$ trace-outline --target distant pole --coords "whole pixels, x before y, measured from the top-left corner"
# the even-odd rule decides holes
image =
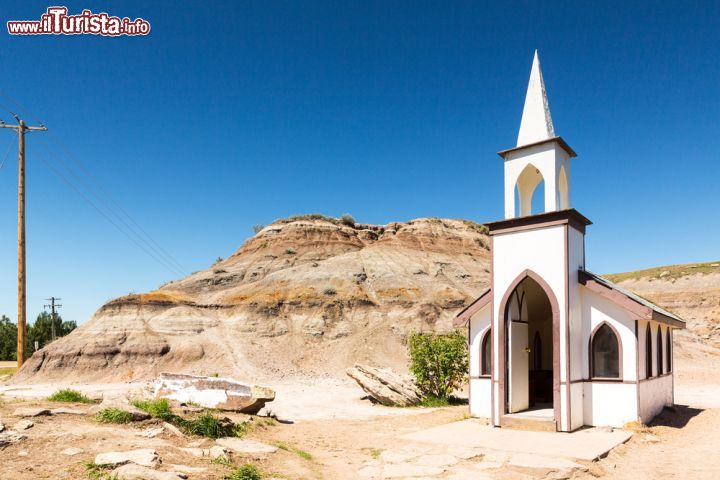
[[[18,148],[18,319],[17,317],[18,329],[17,356],[18,368],[22,367],[25,359],[25,336],[26,314],[26,276],[25,272],[26,262],[25,217],[25,141],[24,137],[26,131],[43,131],[47,130],[45,126],[31,127],[26,126],[23,120],[14,115],[15,119],[18,121],[18,125],[10,125],[0,120],[0,128],[8,128],[17,130],[19,139]]]
[[[55,302],[62,299],[60,298],[52,297],[46,300],[52,302],[48,305],[44,305],[44,308],[51,308],[51,339],[53,342],[56,338],[56,322],[57,316],[56,309],[63,306]]]

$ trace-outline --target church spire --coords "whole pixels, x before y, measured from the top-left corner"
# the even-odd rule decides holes
[[[517,143],[518,147],[546,140],[554,137],[555,135],[546,92],[542,74],[537,49],[535,51],[526,96]]]

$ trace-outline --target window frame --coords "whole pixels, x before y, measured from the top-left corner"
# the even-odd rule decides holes
[[[659,324],[657,328],[656,339],[656,350],[657,376],[660,376],[664,374],[663,342],[662,337],[662,329]]]
[[[667,327],[666,334],[666,342],[667,362],[666,360],[667,372],[665,373],[672,373],[672,329],[669,327]]]
[[[591,381],[616,382],[623,382],[624,375],[623,374],[623,351],[622,338],[616,328],[608,321],[604,320],[597,325],[593,330],[589,338],[588,348],[589,358],[589,377]],[[604,377],[595,375],[594,354],[593,346],[596,334],[606,324],[615,336],[618,347],[618,377]]]
[[[653,373],[652,346],[652,330],[649,321],[646,326],[645,339],[645,365],[646,373],[645,378],[648,379],[653,378],[652,372]]]
[[[481,335],[480,348],[479,362],[480,370],[479,378],[490,378],[492,373],[492,328],[488,327]],[[489,365],[486,365],[485,360],[485,351],[486,345],[489,346],[490,351],[488,356],[489,360]]]

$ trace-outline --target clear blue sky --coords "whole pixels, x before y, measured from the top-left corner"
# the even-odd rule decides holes
[[[556,129],[578,153],[571,176],[572,205],[595,222],[587,234],[588,267],[604,273],[668,264],[720,259],[720,188],[720,2],[708,2],[399,2],[361,0],[337,2],[157,2],[66,2],[72,14],[84,8],[151,21],[152,33],[146,38],[75,36],[12,37],[1,32],[0,118],[9,120],[8,108],[35,122],[42,119],[51,131],[28,136],[28,315],[33,320],[49,295],[63,297],[63,317],[83,322],[104,302],[115,296],[152,289],[178,276],[139,249],[69,187],[48,165],[71,180],[84,172],[74,160],[79,160],[95,180],[76,184],[103,188],[190,273],[234,252],[252,232],[251,225],[298,213],[353,214],[358,221],[376,223],[432,216],[491,221],[502,217],[502,161],[494,152],[515,145],[533,50],[539,50]],[[10,130],[0,130],[0,156],[10,147],[9,157],[0,171],[0,269],[0,313],[16,318],[16,140]],[[1,21],[37,18],[52,2],[4,2]]]

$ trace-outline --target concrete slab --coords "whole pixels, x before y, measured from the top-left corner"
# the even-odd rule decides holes
[[[468,419],[400,436],[400,438],[412,441],[453,446],[481,448],[505,452],[526,453],[579,460],[591,461],[603,456],[614,447],[625,442],[631,437],[632,433],[620,430],[605,432],[594,429],[577,431],[572,433],[544,432],[525,431],[496,428],[482,424],[472,419]]]

